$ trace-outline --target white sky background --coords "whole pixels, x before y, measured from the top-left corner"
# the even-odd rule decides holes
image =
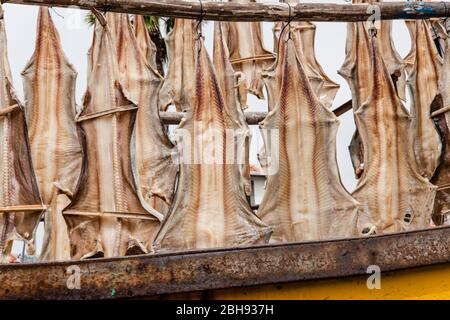
[[[6,30],[8,38],[8,49],[14,84],[19,96],[23,98],[21,72],[34,51],[38,7],[12,4],[4,4]],[[82,97],[86,87],[87,52],[91,43],[93,29],[87,25],[84,19],[86,11],[71,9],[56,8],[51,10],[51,15],[60,34],[62,45],[66,55],[78,72],[76,92],[77,102],[80,106]],[[317,23],[316,44],[316,57],[329,77],[341,86],[334,102],[333,108],[340,106],[351,98],[350,90],[345,80],[337,74],[345,58],[346,23]],[[348,146],[355,128],[352,113],[349,112],[340,117],[341,121],[337,139],[337,156],[342,180],[344,185],[350,192],[354,189],[356,182],[348,151]],[[402,57],[408,53],[410,46],[410,39],[409,34],[403,21],[395,21],[393,25],[393,38],[396,47]],[[251,163],[257,163],[256,153],[262,144],[261,137],[257,126],[252,126],[253,138],[251,153]],[[267,111],[266,102],[249,95],[249,111]],[[263,31],[266,48],[273,49],[272,23],[263,23]],[[203,31],[206,37],[206,44],[208,51],[212,54],[212,46],[213,22],[208,22],[205,26]],[[343,0],[306,0],[302,2],[310,2],[349,3]]]

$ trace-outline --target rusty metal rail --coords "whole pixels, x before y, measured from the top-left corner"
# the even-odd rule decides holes
[[[378,265],[383,272],[450,262],[450,226],[432,229],[364,238],[242,248],[141,256],[122,258],[40,264],[0,265],[0,299],[105,299],[150,296],[166,294],[290,282],[365,274],[368,265]],[[72,272],[80,270],[80,289],[69,289]]]

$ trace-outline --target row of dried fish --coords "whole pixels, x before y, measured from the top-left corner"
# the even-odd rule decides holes
[[[357,189],[350,195],[341,184],[336,158],[336,135],[339,121],[329,108],[339,87],[325,75],[314,55],[315,26],[310,23],[277,24],[274,31],[277,55],[263,48],[260,23],[215,22],[213,63],[197,30],[197,22],[177,19],[172,33],[168,35],[169,65],[165,81],[155,68],[155,47],[151,42],[142,17],[136,15],[131,25],[128,15],[109,13],[105,16],[94,10],[97,21],[89,57],[89,80],[81,111],[76,113],[74,92],[76,72],[64,56],[57,33],[47,9],[40,8],[35,52],[23,73],[26,105],[22,106],[13,92],[6,50],[6,36],[2,19],[0,25],[2,68],[2,167],[0,218],[0,256],[9,252],[13,239],[27,240],[31,249],[37,224],[44,212],[46,230],[42,260],[78,259],[218,247],[337,238],[410,230],[429,226],[436,189],[427,179],[440,186],[436,203],[435,221],[439,221],[446,208],[446,150],[448,95],[448,49],[446,53],[446,68],[428,70],[427,65],[442,58],[435,55],[427,22],[408,22],[414,44],[408,59],[408,69],[396,53],[390,37],[390,22],[383,22],[377,37],[365,23],[349,24],[346,62],[340,73],[347,78],[352,89],[354,114],[358,130],[351,149],[359,178]],[[248,159],[250,132],[242,112],[248,91],[262,98],[263,86],[268,88],[270,113],[260,125],[266,145],[259,158],[268,174],[266,191],[257,216],[246,199],[251,190]],[[170,141],[157,113],[172,104],[187,114],[175,132],[177,149]],[[415,97],[411,115],[402,104],[406,74]],[[206,153],[213,155],[214,162],[181,162],[177,179],[177,160]],[[436,130],[429,115],[433,100],[441,137],[435,138]],[[436,85],[435,96],[424,95],[419,88]],[[227,138],[227,130],[238,134],[230,144]],[[194,138],[193,143],[186,145],[186,135]],[[209,131],[220,132],[211,138]]]

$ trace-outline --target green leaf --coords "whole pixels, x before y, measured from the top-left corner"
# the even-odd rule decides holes
[[[85,21],[89,26],[93,26],[95,23],[95,16],[91,13],[93,12],[88,12],[85,17]]]

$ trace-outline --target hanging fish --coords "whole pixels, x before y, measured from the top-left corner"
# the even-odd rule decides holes
[[[181,158],[180,178],[173,206],[154,243],[155,251],[160,252],[222,247],[232,247],[262,243],[266,243],[270,237],[271,231],[251,210],[241,186],[241,174],[237,156],[234,152],[236,145],[235,140],[245,139],[245,129],[235,117],[236,111],[230,109],[223,96],[211,62],[201,39],[196,42],[195,83],[195,89],[191,109],[176,130],[176,134]]]
[[[135,175],[140,194],[147,203],[157,211],[163,214],[167,213],[173,197],[177,172],[177,167],[172,160],[172,152],[174,147],[168,137],[159,117],[158,102],[158,94],[163,78],[147,61],[140,48],[150,47],[150,44],[139,44],[134,34],[127,14],[107,13],[106,17],[108,25],[115,25],[116,34],[114,38],[118,60],[119,69],[124,87],[133,101],[137,101],[139,108],[136,113],[135,132],[135,145],[133,149],[136,161]],[[158,218],[163,219],[162,215]]]
[[[293,39],[297,50],[302,50],[303,53],[302,58],[303,58],[302,65],[305,71],[313,89],[322,104],[327,108],[331,108],[335,97],[340,86],[328,77],[319,63],[316,58],[315,49],[315,45],[316,25],[310,22],[302,21],[291,22],[287,31],[297,35]],[[277,54],[277,61],[269,68],[263,71],[263,79],[268,91],[268,102],[269,110],[272,110],[278,101],[281,82],[280,78],[281,70],[276,67],[282,64],[277,62],[282,60],[281,54],[283,54],[285,42],[286,38],[280,41],[280,32],[287,24],[278,21],[274,27],[274,47]],[[284,37],[288,37],[288,32],[284,32]],[[281,2],[287,3],[287,0],[282,0]]]
[[[450,111],[450,37],[449,35],[445,40],[444,62],[441,71],[439,85],[439,91],[440,93],[432,103],[432,107],[433,117],[440,135],[442,143],[442,154],[439,165],[431,180],[432,183],[438,186],[433,212],[433,220],[436,225],[442,225],[445,221],[445,217],[449,215],[450,211]]]
[[[432,102],[439,93],[439,76],[442,66],[442,59],[438,52],[431,33],[431,26],[429,21],[425,20],[419,20],[417,21],[407,21],[406,23],[410,33],[412,42],[411,50],[405,59],[407,65],[408,81],[408,85],[410,89],[412,98],[411,109],[413,120],[412,124],[415,156],[417,161],[420,174],[428,179],[431,178],[439,163],[442,147],[439,134],[430,116],[430,110]]]
[[[263,89],[264,85],[261,73],[263,69],[271,65],[275,59],[275,54],[266,49],[263,44],[263,40],[261,30],[261,22],[229,22],[224,24],[225,31],[228,41],[228,47],[230,54],[230,61],[235,71],[239,71],[243,73],[247,82],[248,88],[248,92],[254,95],[260,99],[264,99]],[[245,3],[257,2],[254,0],[230,0],[230,2]]]
[[[338,73],[346,79],[349,84],[352,94],[352,103],[354,113],[368,98],[370,83],[370,63],[356,63],[357,60],[364,61],[369,61],[369,50],[364,34],[372,27],[376,28],[377,38],[380,46],[383,60],[390,76],[394,81],[396,92],[399,98],[405,102],[406,81],[405,64],[396,50],[391,37],[392,21],[382,20],[384,21],[377,21],[372,25],[368,22],[363,22],[349,23],[347,29],[346,58],[343,65]],[[359,178],[364,170],[364,155],[363,144],[357,129],[352,138],[349,148],[351,159],[355,172],[356,177]],[[375,4],[383,1],[373,0],[353,0],[353,4],[362,3]]]
[[[133,26],[134,34],[137,40],[140,49],[146,59],[148,63],[152,68],[156,70],[156,63],[157,49],[155,45],[152,41],[146,25],[144,16],[140,15],[134,15]]]
[[[37,183],[33,169],[27,132],[27,127],[23,107],[17,97],[13,86],[7,51],[7,41],[2,7],[0,5],[0,263],[7,262],[7,256],[11,251],[14,240],[22,240],[26,242],[30,249],[34,248],[33,242],[36,229],[45,208],[42,204]]]
[[[70,259],[70,245],[67,227],[58,202],[68,203],[72,197],[81,171],[82,159],[82,152],[77,134],[75,118],[76,111],[75,94],[75,88],[77,73],[73,66],[68,60],[63,52],[58,32],[54,25],[47,7],[41,7],[38,14],[36,45],[34,53],[22,73],[26,103],[25,110],[29,131],[29,136],[34,169],[43,202],[48,208],[45,214],[45,235],[40,260],[44,261],[65,260]]]
[[[160,109],[165,112],[171,104],[175,105],[177,112],[184,112],[190,109],[191,105],[192,94],[195,90],[194,86],[195,82],[194,73],[194,58],[195,52],[194,52],[197,23],[195,20],[179,19],[175,19],[175,23],[173,28],[167,36],[166,40],[166,44],[168,55],[168,69],[166,78],[160,92]]]
[[[241,111],[243,106],[246,102],[246,82],[242,73],[234,71],[229,60],[229,53],[223,31],[223,23],[219,22],[215,22],[214,28],[213,61],[218,83],[227,108],[231,114],[232,118],[237,120],[242,131],[242,135],[247,137],[239,141],[243,145],[237,145],[237,150],[242,179],[240,183],[247,196],[250,197],[252,189],[251,183],[249,159],[251,132],[248,126],[244,115]],[[242,93],[244,89],[245,94]],[[245,96],[244,100],[241,99]]]
[[[364,207],[369,216],[369,221],[376,227],[371,231],[378,233],[398,232],[424,228],[430,225],[431,212],[436,191],[435,187],[419,174],[414,156],[412,136],[410,132],[412,118],[399,98],[397,94],[390,74],[383,62],[377,37],[370,37],[367,32],[362,32],[359,39],[361,45],[368,49],[369,56],[358,56],[355,62],[357,66],[363,64],[369,67],[368,74],[367,100],[355,111],[355,118],[357,126],[364,148],[364,158],[365,168],[353,195]]]
[[[266,153],[273,160],[269,169],[266,190],[257,215],[274,230],[271,242],[277,243],[350,237],[362,234],[358,228],[359,204],[344,188],[340,180],[336,158],[336,137],[339,121],[332,111],[321,104],[313,89],[303,66],[303,52],[297,50],[294,40],[288,40],[285,45],[285,51],[279,62],[282,68],[280,94],[277,104],[260,125],[266,146]]]
[[[72,259],[79,259],[102,256],[110,257],[152,252],[151,243],[159,227],[159,219],[162,215],[139,199],[132,171],[133,158],[130,154],[136,114],[138,107],[124,88],[120,79],[119,67],[116,56],[116,45],[103,15],[94,9],[97,18],[95,51],[94,63],[86,93],[83,100],[83,108],[77,118],[84,154],[82,174],[78,182],[73,201],[64,211],[70,232]]]

